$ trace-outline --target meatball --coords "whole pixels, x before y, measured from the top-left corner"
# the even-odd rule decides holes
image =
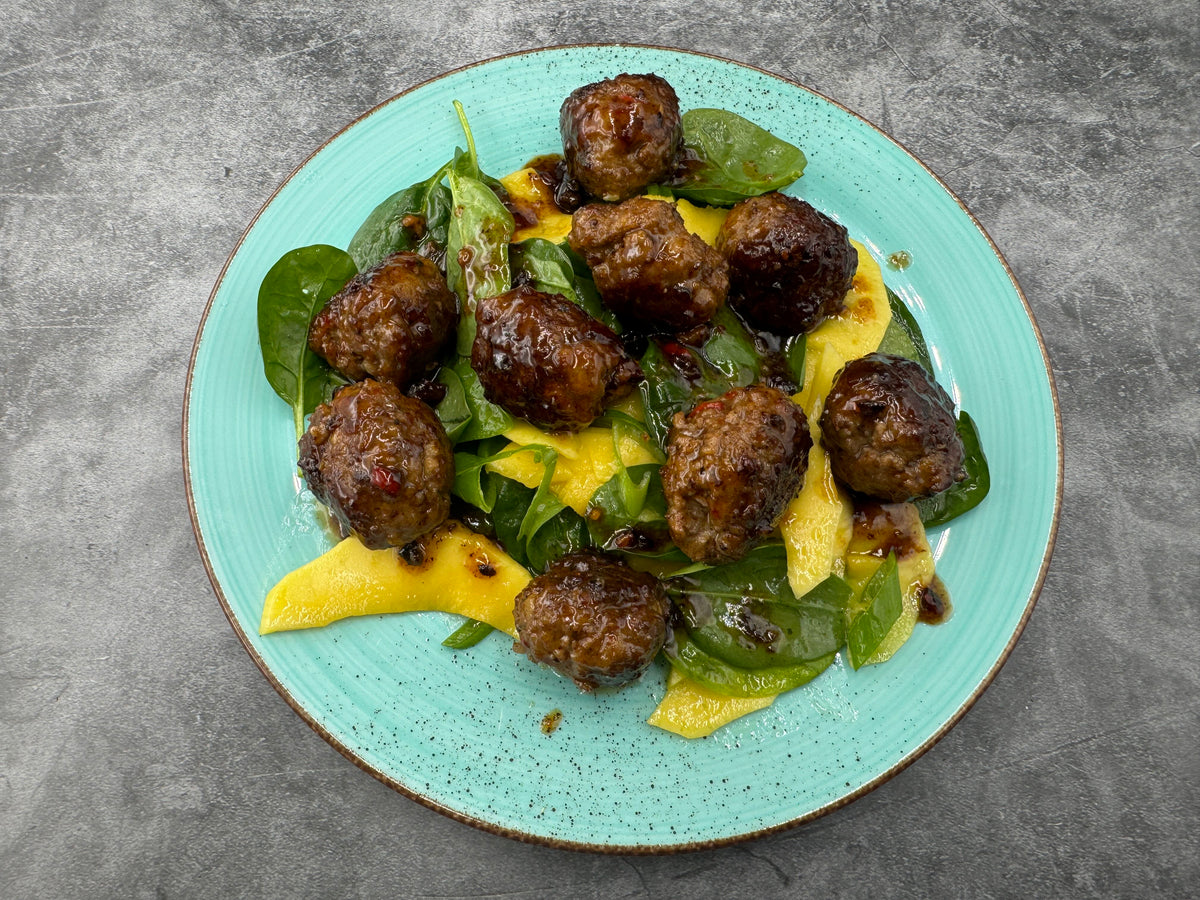
[[[678,99],[671,85],[655,74],[636,75],[622,74],[614,78],[580,87],[569,95],[560,109],[560,128],[566,162],[570,173],[592,196],[608,201],[619,201],[635,196],[654,183],[664,181],[671,172],[682,141],[682,128]]]
[[[562,295],[545,293],[524,285],[497,297],[480,299],[475,310],[477,329],[470,359],[488,400],[544,429],[555,430],[578,430],[588,425],[607,405],[628,395],[643,376],[639,364],[630,356],[615,333]]]
[[[369,376],[394,383],[401,388],[427,371],[437,359],[457,324],[457,302],[435,262],[414,253],[401,252],[391,255],[376,266],[354,277],[316,316],[309,329],[309,347],[354,382]]]
[[[675,414],[668,439],[667,460],[661,471],[667,506],[666,516],[672,539],[688,557],[698,562],[717,564],[738,560],[773,529],[804,480],[812,439],[805,412],[786,395],[769,386],[754,385],[729,391],[718,399],[702,402],[687,413]]]
[[[428,406],[402,394],[394,384],[370,379],[340,388],[329,403],[322,404],[313,412],[308,430],[299,440],[299,466],[312,492],[325,503],[343,526],[356,534],[367,547],[377,550],[387,546],[401,547],[441,524],[448,517],[455,459],[442,423]]]
[[[515,600],[514,617],[522,651],[532,660],[544,664],[571,678],[582,690],[621,685],[637,678],[650,664],[663,645],[667,635],[670,604],[663,586],[654,576],[634,570],[618,558],[590,549],[569,554],[552,563],[545,573],[532,579]]]
[[[847,363],[838,375],[826,399],[819,424],[834,476],[853,491],[890,502],[899,502],[926,497],[942,491],[965,477],[963,444],[957,433],[953,401],[918,363],[901,357],[874,353]]]
[[[570,247],[588,262],[603,303],[619,315],[650,327],[681,331],[709,321],[724,301],[730,285],[725,259],[697,236],[688,231],[674,205],[664,201],[638,197],[614,206],[593,203],[575,212],[569,239]]]
[[[806,334],[827,317],[835,316],[842,307],[857,267],[857,251],[848,241],[847,230],[804,201],[775,192],[737,202],[731,210],[718,235],[717,248],[729,262],[730,303],[752,326],[782,335]]]

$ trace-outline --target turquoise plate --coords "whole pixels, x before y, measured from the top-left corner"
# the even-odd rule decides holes
[[[1061,445],[1055,393],[1041,337],[1011,272],[983,229],[945,186],[913,156],[859,116],[804,87],[746,65],[678,50],[621,45],[561,47],[511,55],[456,70],[391,99],[343,129],[292,174],[253,220],[221,273],[198,331],[183,414],[185,466],[194,529],[217,595],[242,643],[280,694],[318,733],[361,768],[413,799],[461,821],[514,838],[565,847],[622,852],[656,852],[721,845],[797,825],[856,799],[914,761],[966,712],[1006,659],[1033,608],[1051,552],[1060,497]],[[990,461],[994,488],[982,507],[930,535],[956,612],[944,626],[920,628],[891,662],[856,672],[840,663],[809,685],[701,740],[687,740],[644,724],[665,690],[662,668],[622,692],[583,695],[569,682],[522,660],[503,637],[492,636],[470,651],[450,652],[439,643],[458,624],[445,613],[421,613],[345,620],[324,629],[260,636],[257,631],[264,595],[280,577],[328,549],[308,501],[297,496],[292,415],[264,379],[256,337],[256,296],[261,278],[284,251],[316,242],[346,247],[357,227],[381,199],[433,172],[463,140],[451,101],[465,105],[485,171],[500,175],[559,147],[558,108],[572,88],[622,72],[657,72],[673,83],[683,107],[729,108],[804,148],[810,164],[794,191],[846,225],[881,260],[899,249],[910,252],[911,267],[884,275],[913,310],[932,347],[940,381],[976,420]],[[562,726],[547,736],[539,724],[555,708],[563,713]]]

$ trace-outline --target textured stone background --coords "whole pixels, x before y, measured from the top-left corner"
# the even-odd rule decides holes
[[[1200,509],[1200,278],[1197,188],[1200,171],[1200,7],[1192,0],[1149,2],[750,2],[480,1],[455,12],[428,0],[400,3],[3,0],[0,4],[0,825],[0,897],[350,896],[411,897],[1127,896],[1194,895],[1200,882],[1200,668],[1197,664]],[[212,284],[245,224],[288,172],[347,121],[392,94],[451,67],[514,50],[584,40],[670,44],[730,57],[793,77],[857,110],[895,136],[949,182],[1004,250],[1045,333],[1061,396],[1066,454],[1065,503],[1057,549],[1039,605],[1008,664],[971,713],[920,762],[852,806],[796,830],[731,849],[666,858],[597,857],[528,846],[461,826],[393,793],[327,747],[277,696],[238,643],[211,590],[191,533],[180,469],[180,414],[191,343]]]

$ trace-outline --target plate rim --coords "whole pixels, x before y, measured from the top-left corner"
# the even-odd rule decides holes
[[[566,850],[623,855],[662,855],[725,847],[790,830],[847,806],[905,770],[937,743],[969,712],[1005,665],[1027,624],[1042,591],[1056,542],[1062,508],[1064,465],[1063,427],[1058,390],[1043,334],[1024,292],[1008,262],[984,226],[945,181],[897,139],[854,110],[795,79],[748,63],[711,53],[666,45],[629,42],[587,42],[548,45],[500,54],[440,72],[390,96],[349,121],[315,148],[283,178],[245,226],[227,257],[215,281],[198,324],[188,364],[182,411],[182,466],[189,516],[203,565],[223,611],[244,649],[271,686],[309,727],[351,763],[405,797],[451,819],[487,832],[531,844]],[[310,714],[272,672],[241,626],[217,578],[200,525],[193,491],[189,442],[190,411],[196,361],[207,322],[230,266],[258,221],[283,189],[320,153],[343,134],[392,103],[432,83],[465,71],[521,56],[591,48],[645,50],[705,58],[757,72],[807,92],[853,117],[904,153],[941,187],[983,236],[1019,298],[1035,338],[1047,380],[1054,420],[1056,459],[1053,511],[1038,573],[1019,620],[1001,654],[961,705],[923,742],[871,780],[831,802],[781,823],[724,837],[671,843],[606,844],[540,835],[501,825],[451,808],[398,782],[393,776],[365,762]]]

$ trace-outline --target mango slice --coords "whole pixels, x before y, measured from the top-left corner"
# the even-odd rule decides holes
[[[395,549],[369,550],[355,537],[347,538],[316,559],[285,576],[267,595],[259,631],[263,633],[323,626],[348,616],[431,610],[454,613],[482,621],[515,637],[513,610],[516,595],[530,581],[530,574],[493,542],[452,521],[420,540],[419,564],[408,563]]]
[[[674,201],[677,209],[683,219],[686,230],[699,237],[711,246],[715,246],[718,233],[728,215],[729,210],[715,207],[698,206],[685,199],[680,198]]]
[[[735,698],[716,693],[698,684],[672,668],[668,676],[667,691],[656,709],[647,720],[649,724],[688,738],[708,736],[718,728],[750,713],[770,706],[775,698],[771,696],[756,698]]]
[[[504,434],[511,440],[510,448],[539,444],[551,447],[559,453],[549,489],[563,502],[580,515],[584,515],[595,491],[618,472],[617,448],[625,467],[655,462],[655,457],[645,445],[628,433],[618,432],[616,447],[612,429],[600,427],[588,428],[576,433],[546,433],[525,422],[518,422]],[[487,464],[488,469],[532,488],[539,487],[545,468],[531,452],[520,452]]]
[[[842,366],[849,361],[866,355],[877,350],[892,317],[891,310],[879,265],[863,244],[850,240],[858,253],[858,266],[843,309],[838,316],[827,319],[807,336],[804,386],[795,398],[810,418],[819,417],[825,397]]]
[[[811,417],[809,423],[813,433],[813,445],[809,453],[807,472],[801,490],[788,506],[779,524],[786,549],[789,584],[798,598],[833,574],[844,575],[844,558],[852,532],[852,505],[845,493],[835,482],[827,456],[820,442],[819,428]]]
[[[558,244],[565,240],[572,226],[572,217],[558,210],[552,192],[534,168],[523,168],[500,179],[501,183],[518,206],[535,215],[537,220],[533,225],[515,230],[513,242],[518,242],[531,238],[543,238]]]

